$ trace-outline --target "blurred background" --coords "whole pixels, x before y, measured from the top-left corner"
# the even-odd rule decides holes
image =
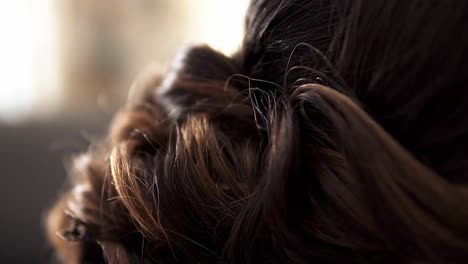
[[[228,54],[233,52],[239,47],[243,33],[243,17],[249,0],[16,0],[12,1],[0,1],[0,178],[0,263],[49,263],[50,253],[42,228],[43,213],[52,204],[66,178],[65,164],[70,155],[85,150],[90,142],[104,134],[113,113],[125,100],[130,84],[140,70],[150,64],[165,69],[178,49],[193,43],[206,43]]]

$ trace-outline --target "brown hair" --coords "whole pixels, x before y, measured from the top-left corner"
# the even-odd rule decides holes
[[[64,193],[49,214],[47,230],[61,260],[69,262],[151,263],[380,263],[463,262],[468,258],[468,211],[464,201],[468,199],[468,188],[461,182],[466,171],[466,156],[451,144],[466,136],[467,126],[460,116],[466,91],[458,102],[451,94],[445,97],[438,92],[442,87],[460,87],[462,81],[451,74],[452,67],[468,67],[458,56],[467,52],[466,46],[455,44],[445,57],[449,62],[437,65],[440,75],[429,79],[438,58],[432,52],[451,42],[442,38],[428,45],[429,38],[458,30],[468,5],[461,1],[451,5],[425,0],[399,6],[399,1],[276,1],[258,0],[252,2],[247,19],[247,32],[242,50],[230,58],[205,46],[191,47],[183,52],[165,78],[146,76],[136,82],[138,91],[114,120],[108,138],[75,159],[70,191]],[[451,134],[443,121],[433,120],[441,114],[427,105],[434,105],[434,95],[443,103],[439,110],[452,103],[448,118],[456,120],[459,133]],[[416,37],[411,36],[429,16],[429,28]],[[445,143],[431,149],[427,144],[441,139]],[[453,155],[444,156],[452,145]],[[405,69],[411,61],[416,67]],[[421,126],[407,131],[413,124]],[[415,47],[404,46],[411,41]]]

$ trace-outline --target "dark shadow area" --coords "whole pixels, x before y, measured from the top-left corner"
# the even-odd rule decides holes
[[[47,242],[42,224],[44,212],[52,203],[57,196],[66,179],[66,172],[65,165],[68,158],[73,154],[87,149],[90,139],[103,135],[107,126],[108,122],[104,120],[98,121],[78,122],[66,120],[43,123],[33,123],[11,126],[0,125],[0,170],[1,174],[0,195],[1,199],[0,208],[1,215],[0,220],[0,263],[46,263],[50,262],[52,254]]]

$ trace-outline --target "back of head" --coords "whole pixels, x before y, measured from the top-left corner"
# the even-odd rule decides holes
[[[166,76],[160,78],[145,75],[136,82],[136,94],[115,118],[108,137],[75,160],[70,191],[66,192],[48,215],[48,232],[61,260],[71,262],[151,263],[413,263],[418,262],[463,263],[468,256],[468,210],[464,204],[468,191],[463,183],[468,165],[465,149],[468,135],[468,121],[464,115],[468,102],[468,93],[464,90],[468,36],[464,27],[468,5],[465,1],[422,1],[270,0],[254,0],[248,12],[244,45],[231,59],[205,46],[192,47],[182,52]]]
[[[459,143],[467,140],[468,132],[467,107],[468,93],[465,87],[468,82],[468,77],[465,73],[468,69],[468,33],[467,24],[468,3],[462,0],[448,1],[427,0],[403,1],[326,0],[322,1],[252,1],[247,21],[247,32],[245,40],[243,63],[250,77],[288,84],[305,79],[313,81],[318,77],[328,79],[330,87],[343,90],[360,102],[364,109],[401,143],[421,160],[435,169],[443,176],[455,181],[465,181],[468,156],[465,150],[466,145]]]

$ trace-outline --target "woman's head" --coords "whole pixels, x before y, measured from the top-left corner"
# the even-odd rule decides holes
[[[286,87],[295,82],[314,82],[317,76],[328,81],[327,85],[357,98],[364,109],[402,144],[444,176],[458,182],[466,179],[465,171],[468,161],[464,145],[459,143],[468,134],[465,113],[468,93],[465,87],[468,82],[468,75],[464,74],[468,69],[467,53],[468,35],[467,23],[468,1],[449,1],[425,0],[407,1],[365,0],[283,1],[259,1],[252,1],[247,18],[247,27],[243,50],[243,67],[250,77],[272,81]],[[452,163],[446,157],[451,157]]]
[[[72,262],[83,262],[238,263],[331,263],[460,262],[468,256],[468,211],[464,205],[468,190],[460,184],[468,167],[463,143],[468,127],[463,109],[468,101],[463,85],[467,83],[463,70],[468,68],[464,57],[468,51],[463,26],[468,6],[464,1],[414,1],[410,3],[399,1],[252,1],[247,17],[246,34],[242,48],[230,58],[205,46],[191,47],[180,53],[166,76],[143,75],[135,84],[133,96],[115,118],[108,135],[103,141],[75,159],[70,190],[64,194],[48,216],[49,237],[63,259]]]

